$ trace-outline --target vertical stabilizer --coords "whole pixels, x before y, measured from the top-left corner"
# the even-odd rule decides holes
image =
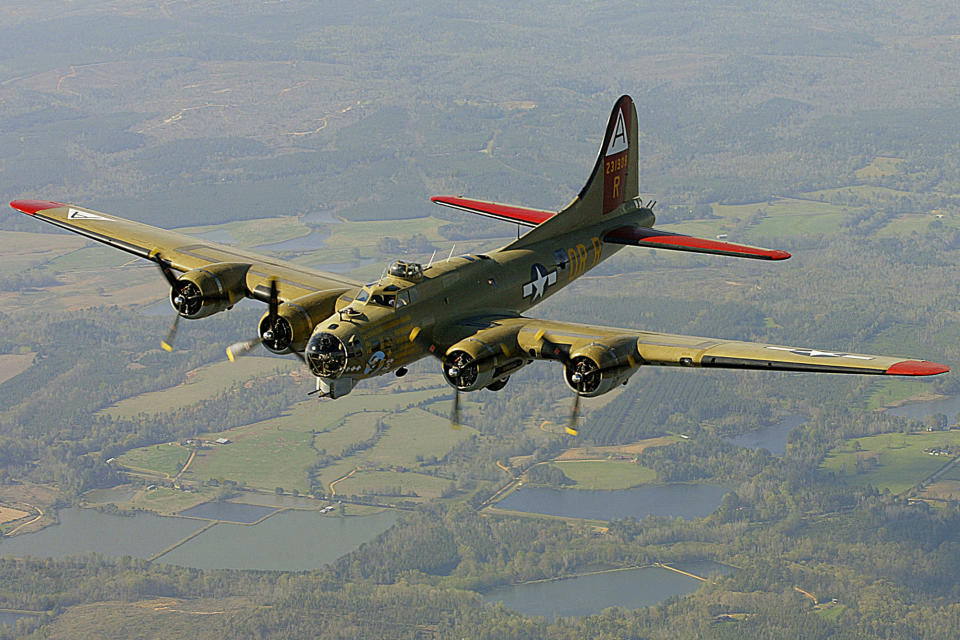
[[[596,163],[587,182],[575,199],[560,212],[536,227],[510,246],[519,247],[594,224],[615,216],[620,205],[639,196],[638,138],[638,122],[636,109],[632,100],[627,94],[617,100],[609,119]]]

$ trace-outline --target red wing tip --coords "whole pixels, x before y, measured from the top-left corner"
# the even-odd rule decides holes
[[[950,371],[950,367],[940,364],[928,361],[908,360],[893,364],[885,373],[889,375],[899,375],[918,376],[935,375],[945,373]]]
[[[65,204],[57,202],[40,200],[21,199],[10,202],[11,207],[29,215],[33,215],[39,211],[67,206]]]
[[[781,250],[769,250],[769,256],[771,260],[781,260],[788,259],[792,256],[789,252]]]

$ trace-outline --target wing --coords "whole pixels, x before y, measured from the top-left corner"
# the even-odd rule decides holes
[[[502,321],[517,324],[517,346],[527,354],[546,359],[574,360],[580,354],[603,362],[595,363],[602,369],[633,369],[642,365],[679,366],[718,368],[916,376],[934,375],[948,372],[950,367],[925,360],[765,344],[644,331],[629,330],[524,318],[516,318]]]
[[[154,262],[159,262],[158,256],[172,268],[184,272],[216,263],[237,262],[251,265],[246,276],[246,285],[249,292],[257,292],[260,299],[269,288],[271,279],[277,281],[280,300],[285,302],[310,294],[327,291],[331,294],[361,286],[359,282],[337,275],[315,270],[252,252],[194,238],[183,234],[120,218],[72,205],[49,201],[27,200],[16,200],[10,203],[13,208],[38,219]]]

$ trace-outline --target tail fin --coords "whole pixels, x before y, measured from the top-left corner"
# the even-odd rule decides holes
[[[596,163],[588,180],[576,198],[559,213],[539,225],[515,242],[512,246],[525,246],[544,239],[594,224],[615,213],[620,205],[639,196],[638,137],[638,122],[636,109],[630,96],[622,95],[615,104],[607,125]]]

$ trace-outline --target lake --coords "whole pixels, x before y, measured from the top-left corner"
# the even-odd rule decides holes
[[[333,515],[321,515],[316,511],[291,511],[273,515],[257,525],[219,523],[156,561],[204,569],[225,568],[274,570],[300,570],[315,569],[334,561],[385,531],[397,521],[398,514],[390,510],[363,516],[340,517]],[[148,558],[208,525],[207,521],[184,518],[159,516],[141,512],[131,516],[116,516],[90,509],[68,508],[57,513],[61,523],[32,533],[0,540],[0,555],[44,557],[58,557],[95,552],[111,557],[129,556]],[[207,504],[209,516],[253,517],[252,508],[262,515],[274,509],[252,505],[233,505],[242,509],[222,511]]]
[[[726,438],[728,442],[741,447],[750,448],[764,448],[776,455],[784,455],[790,431],[801,425],[807,420],[806,416],[795,414],[785,417],[776,423],[758,430]]]
[[[252,523],[277,510],[270,507],[248,504],[225,502],[207,502],[182,511],[178,515],[241,523]]]
[[[933,401],[913,403],[886,409],[887,413],[901,417],[918,420],[924,420],[929,416],[934,414],[941,413],[947,416],[949,424],[954,424],[957,414],[960,413],[960,396],[956,396]]]
[[[320,514],[316,511],[287,511],[273,516],[254,526],[219,524],[161,557],[156,561],[204,569],[252,569],[297,571],[317,569],[336,560],[390,528],[399,516],[394,512],[386,511],[366,516],[342,517]]]
[[[483,595],[484,602],[502,602],[506,607],[527,615],[543,616],[553,619],[560,617],[589,615],[598,613],[607,607],[616,606],[633,609],[651,606],[674,596],[686,595],[697,590],[701,584],[699,580],[659,567],[645,567],[560,580],[502,587]],[[732,571],[729,567],[710,562],[684,564],[678,567],[705,578],[714,572],[725,573]]]
[[[524,487],[512,493],[496,504],[498,508],[549,515],[599,520],[606,521],[631,517],[641,519],[649,515],[694,518],[708,515],[718,507],[722,496],[730,490],[720,485],[671,483],[662,485],[651,485],[613,491],[593,490],[557,489],[542,487]]]
[[[206,523],[201,521],[178,518],[163,517],[147,513],[138,513],[132,516],[119,516],[106,514],[92,509],[69,508],[58,511],[59,524],[47,527],[37,532],[3,539],[0,543],[0,554],[16,556],[57,557],[95,552],[111,557],[130,556],[146,558],[203,527]]]

